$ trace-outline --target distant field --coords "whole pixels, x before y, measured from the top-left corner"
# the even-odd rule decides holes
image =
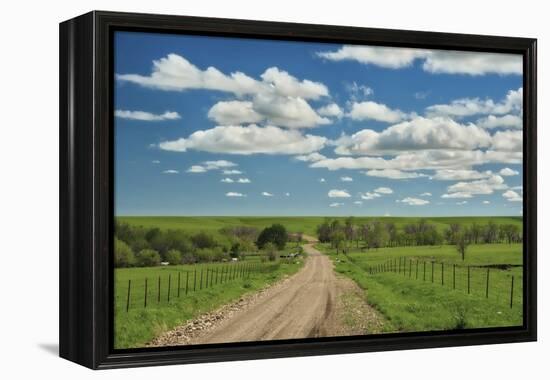
[[[149,228],[172,229],[178,229],[185,230],[191,233],[203,231],[217,234],[221,228],[231,226],[248,226],[262,228],[269,226],[274,223],[279,223],[285,226],[289,232],[302,232],[309,235],[315,235],[317,226],[324,221],[326,217],[244,217],[222,216],[192,217],[180,216],[176,217],[164,216],[118,216],[117,219],[135,226],[141,226]],[[424,218],[414,217],[355,217],[355,223],[359,224],[376,219],[385,222],[394,222],[399,229],[405,224],[415,222],[421,219],[425,219],[437,226],[441,232],[451,223],[470,224],[474,222],[481,224],[485,224],[491,221],[497,224],[516,224],[522,227],[523,221],[522,217],[428,217]],[[343,222],[346,217],[330,217],[330,219],[337,219]]]
[[[408,247],[384,248],[362,252],[356,250],[347,255],[337,254],[327,245],[318,243],[318,248],[329,254],[335,263],[336,271],[351,278],[364,289],[368,302],[379,310],[387,319],[391,327],[386,328],[395,331],[417,331],[510,326],[520,326],[523,320],[522,305],[522,289],[523,273],[522,244],[511,244],[471,245],[463,262],[453,246]],[[384,268],[384,263],[386,270],[375,274],[369,274],[369,267]],[[486,298],[487,267],[490,271],[489,294]],[[513,307],[510,307],[512,275],[514,279]],[[388,265],[396,264],[402,258],[398,273],[394,272],[395,266],[388,270]],[[470,293],[468,294],[468,269],[470,265]],[[432,282],[432,261],[434,261],[434,273]]]

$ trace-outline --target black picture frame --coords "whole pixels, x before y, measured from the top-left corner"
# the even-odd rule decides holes
[[[314,355],[535,341],[537,336],[537,229],[536,128],[537,124],[536,39],[394,30],[226,19],[94,11],[60,23],[60,317],[60,356],[90,368],[97,369]],[[421,333],[401,333],[354,337],[319,338],[283,341],[220,344],[216,345],[123,350],[113,350],[113,280],[112,261],[113,203],[113,32],[118,30],[302,41],[330,42],[523,54],[524,63],[523,92],[524,253],[524,325],[519,327]]]

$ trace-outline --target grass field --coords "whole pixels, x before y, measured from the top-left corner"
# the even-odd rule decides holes
[[[327,253],[334,260],[336,271],[353,279],[365,292],[368,302],[380,311],[388,321],[383,331],[417,331],[506,326],[515,326],[522,324],[522,244],[469,245],[464,262],[453,246],[406,247],[384,248],[362,252],[353,249],[346,255],[338,255],[326,245],[318,244],[318,248]],[[236,263],[183,265],[163,267],[115,269],[115,348],[141,347],[161,333],[220,306],[231,302],[246,293],[256,291],[285,276],[296,272],[303,264],[281,260],[276,263],[260,263],[260,256],[248,256],[244,263],[262,266],[260,270],[221,284],[221,277],[230,268],[237,269]],[[315,237],[317,226],[324,221],[324,217],[137,217],[123,216],[116,219],[131,225],[152,228],[182,230],[192,234],[202,231],[210,233],[222,241],[226,238],[219,233],[220,228],[235,226],[249,226],[261,229],[276,223],[284,225],[289,232],[301,232]],[[522,225],[522,217],[423,217],[442,232],[450,223],[469,224],[486,224],[491,221],[497,224],[511,224]],[[384,222],[393,222],[399,228],[422,218],[409,217],[356,217],[354,223],[359,224],[377,219]],[[487,267],[490,271],[489,298],[486,297],[486,277]],[[512,275],[514,279],[513,307],[509,308]],[[387,268],[394,268],[399,258],[402,267],[397,274]],[[375,274],[369,274],[370,269],[382,267],[386,270]],[[285,252],[295,252],[295,243],[289,243]],[[467,286],[467,266],[470,266],[470,293]],[[203,273],[203,289],[199,289],[201,269]],[[130,302],[127,306],[129,281],[131,281]],[[212,284],[206,288],[206,272]],[[146,293],[148,300],[147,307],[143,304]],[[145,293],[145,278],[149,280]],[[170,300],[167,292],[170,280]],[[160,296],[158,282],[161,277]]]
[[[346,256],[342,254],[337,255],[326,245],[318,243],[318,248],[329,254],[335,263],[336,271],[351,278],[366,291],[368,302],[379,310],[387,319],[390,326],[386,326],[386,330],[401,331],[419,331],[512,326],[522,325],[522,244],[504,245],[506,244],[470,245],[464,263],[453,246],[431,247],[409,247],[387,248],[364,252],[352,251]],[[486,281],[487,267],[490,271],[489,294],[486,298]],[[511,286],[512,276],[514,276],[513,306],[510,308]],[[468,273],[467,266],[470,266],[470,294],[468,294]],[[382,271],[371,275],[369,269],[374,267]],[[432,261],[434,262],[432,283]]]
[[[242,217],[220,216],[194,217],[146,216],[118,216],[117,220],[136,226],[165,229],[179,229],[194,233],[202,231],[212,233],[219,236],[219,230],[224,227],[235,226],[249,226],[261,229],[276,223],[284,225],[289,232],[302,232],[309,235],[315,235],[317,226],[324,221],[326,217]],[[376,219],[385,222],[393,222],[399,228],[408,223],[416,222],[421,219],[425,219],[437,226],[441,232],[451,223],[470,224],[474,222],[481,224],[486,224],[491,221],[497,224],[513,224],[522,225],[522,217],[428,217],[424,218],[414,217],[355,217],[355,223],[359,224]],[[345,217],[331,217],[331,219],[337,219],[344,223]]]
[[[251,257],[239,263],[182,265],[162,267],[138,268],[120,268],[115,270],[115,349],[142,347],[159,334],[198,316],[237,299],[244,294],[261,289],[283,277],[299,270],[303,264],[302,258],[292,261],[281,260],[275,263],[266,262],[262,263],[258,257]],[[248,275],[242,276],[244,269],[243,264],[257,268]],[[131,287],[129,309],[127,312],[128,287],[130,279]],[[201,270],[203,274],[202,289],[200,289],[200,276]],[[170,277],[170,301],[168,295],[168,287]],[[147,294],[145,291],[145,278],[147,278]],[[160,277],[160,302],[158,281]],[[147,297],[147,307],[145,307],[145,293]],[[178,273],[180,287],[178,296]],[[208,288],[206,273],[208,268]],[[225,281],[221,280],[224,273]]]

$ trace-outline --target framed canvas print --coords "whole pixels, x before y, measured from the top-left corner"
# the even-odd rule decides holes
[[[92,368],[107,368],[529,341],[536,340],[536,43],[534,39],[138,14],[92,12],[60,24],[60,356]]]

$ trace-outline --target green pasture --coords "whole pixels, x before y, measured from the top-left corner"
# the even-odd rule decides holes
[[[409,247],[387,248],[362,252],[355,250],[346,255],[341,254],[337,255],[328,245],[318,244],[318,248],[329,254],[335,263],[336,271],[351,278],[364,290],[369,304],[375,307],[387,318],[390,330],[403,332],[513,326],[520,326],[523,320],[522,305],[522,288],[523,276],[521,244],[511,244],[471,245],[463,262],[453,246],[429,247]],[[487,295],[487,269],[489,269],[489,291]],[[470,284],[468,293],[468,265],[470,269]],[[512,294],[512,275],[514,279],[514,289]]]
[[[202,264],[139,268],[115,268],[115,329],[114,345],[116,349],[142,347],[156,336],[202,314],[234,301],[246,293],[257,291],[285,276],[295,273],[303,264],[303,258],[292,260],[280,260],[276,262],[262,262],[259,257],[252,256],[241,262],[236,262],[213,264]],[[130,283],[130,301],[128,304],[128,289]]]

